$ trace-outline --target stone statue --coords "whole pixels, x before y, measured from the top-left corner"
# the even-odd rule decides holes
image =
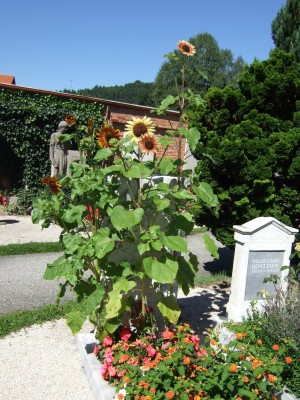
[[[63,142],[59,141],[59,137],[63,134],[69,124],[65,121],[61,121],[58,126],[58,131],[51,134],[50,141],[49,155],[51,162],[51,177],[55,177],[59,175],[66,175],[67,171],[68,157],[68,152],[71,148],[70,142]]]

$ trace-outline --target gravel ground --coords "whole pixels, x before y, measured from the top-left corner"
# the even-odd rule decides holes
[[[33,326],[12,334],[0,340],[0,357],[1,361],[0,374],[0,400],[93,400],[93,395],[88,383],[76,345],[76,340],[63,319],[56,321]],[[225,305],[228,300],[228,288],[218,285],[213,287],[202,289],[197,288],[191,291],[188,297],[184,296],[182,292],[178,292],[179,304],[182,310],[182,320],[191,324],[191,327],[201,335],[206,328],[213,326],[213,320],[224,315]],[[57,241],[61,230],[56,225],[42,231],[41,226],[32,224],[30,217],[8,216],[0,216],[0,245],[12,243],[19,243],[43,241]],[[225,269],[220,267],[229,264],[231,255],[226,253],[225,249],[220,246],[226,257],[215,265],[215,260],[206,252],[200,238],[193,236],[189,242],[189,248],[200,257],[200,267],[202,272],[209,272],[210,268]],[[7,275],[9,271],[0,273],[0,286],[9,293],[9,286],[14,284]],[[92,327],[88,323],[81,332],[90,332]],[[0,267],[4,263],[4,257],[0,257]],[[10,296],[17,297],[16,292]],[[21,292],[22,280],[19,287]]]

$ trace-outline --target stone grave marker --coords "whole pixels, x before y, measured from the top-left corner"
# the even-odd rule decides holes
[[[226,307],[228,320],[238,321],[242,321],[243,316],[247,316],[247,310],[249,309],[251,301],[256,300],[257,308],[261,307],[264,301],[258,293],[264,290],[273,296],[277,291],[273,283],[263,283],[264,279],[268,278],[272,275],[278,275],[280,278],[280,285],[284,291],[286,287],[285,277],[288,275],[288,270],[281,271],[281,267],[290,265],[290,260],[291,248],[298,230],[287,226],[274,218],[270,217],[259,217],[248,222],[240,226],[234,226],[235,233],[234,236],[236,242],[232,275],[230,297]]]

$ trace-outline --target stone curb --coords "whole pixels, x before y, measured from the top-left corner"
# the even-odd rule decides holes
[[[80,354],[87,378],[89,382],[93,395],[96,400],[112,400],[116,397],[115,389],[110,385],[101,377],[100,372],[100,364],[96,357],[95,357],[93,353],[94,347],[97,342],[93,333],[82,333],[77,335],[77,346]]]

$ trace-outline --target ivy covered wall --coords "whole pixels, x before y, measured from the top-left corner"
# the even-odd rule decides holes
[[[19,90],[0,88],[0,190],[10,191],[16,188],[35,188],[40,186],[40,178],[50,173],[49,148],[49,142],[51,133],[57,131],[58,124],[67,114],[74,114],[78,119],[78,124],[86,124],[89,118],[93,116],[97,123],[101,124],[103,120],[103,111],[104,105],[98,102],[94,102],[68,98],[52,95],[40,93],[35,93]]]

